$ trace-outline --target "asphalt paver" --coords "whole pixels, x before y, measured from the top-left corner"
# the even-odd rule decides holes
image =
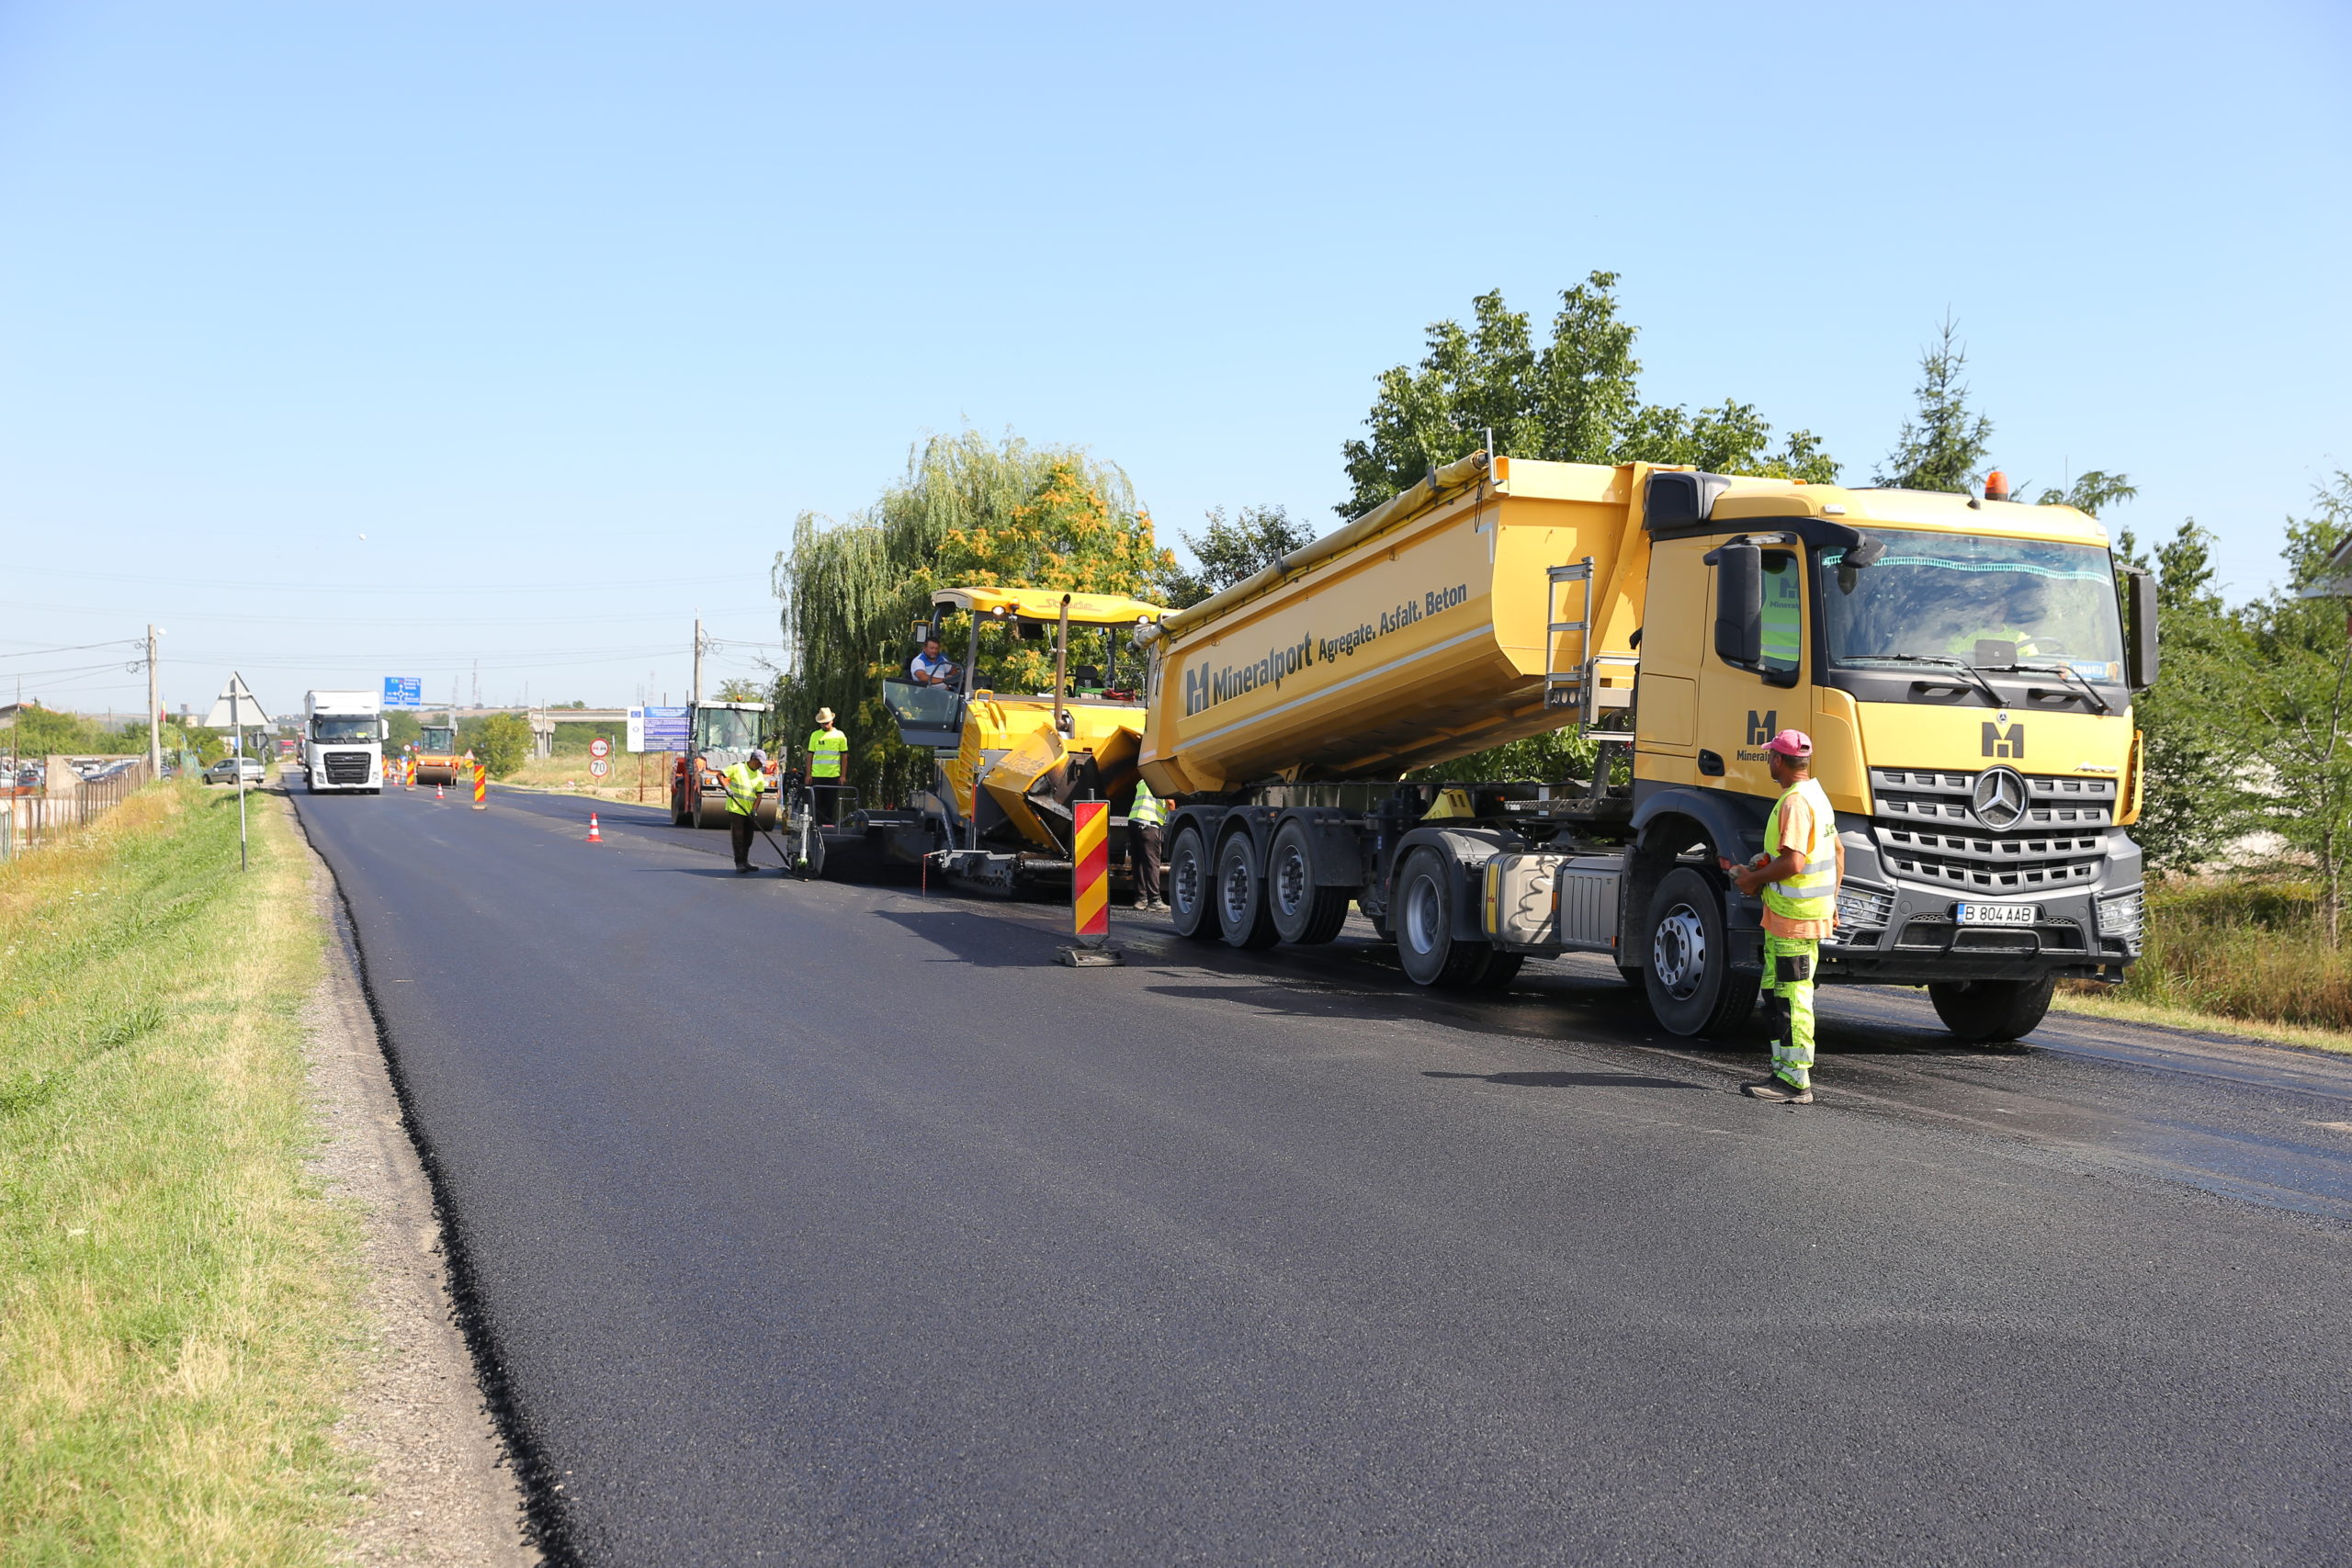
[[[1912,991],[1826,991],[1819,1104],[1792,1109],[1738,1096],[1762,1054],[1664,1038],[1605,965],[1532,963],[1508,993],[1440,997],[1415,991],[1359,921],[1328,949],[1238,953],[1119,910],[1125,968],[1058,967],[1063,913],[1049,907],[732,873],[723,834],[671,828],[665,811],[598,806],[605,844],[586,844],[586,801],[497,790],[485,812],[419,793],[296,798],[347,900],[414,1129],[433,1165],[483,1347],[558,1555],[594,1564],[2325,1562],[2352,1557],[2352,1062],[2211,1036],[2058,1018],[2022,1047],[1959,1048]]]

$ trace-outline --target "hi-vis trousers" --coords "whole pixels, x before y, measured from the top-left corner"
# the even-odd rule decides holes
[[[1796,1089],[1809,1089],[1815,1053],[1814,981],[1818,953],[1818,939],[1786,938],[1766,934],[1764,990],[1772,1034],[1772,1067],[1775,1075]]]

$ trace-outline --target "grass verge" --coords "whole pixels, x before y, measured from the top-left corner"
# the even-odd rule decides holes
[[[2272,878],[2236,876],[2150,885],[2144,952],[2121,987],[2064,987],[2056,1004],[2071,1011],[2188,1028],[2242,1033],[2294,1044],[2352,1053],[2352,953],[2330,947],[2319,917],[2317,891],[2308,884]]]
[[[360,1479],[357,1462],[331,1440],[359,1352],[357,1223],[305,1172],[314,1131],[306,1095],[300,1007],[321,971],[322,943],[294,832],[274,803],[253,803],[253,870],[240,875],[234,795],[173,782],[145,789],[78,840],[0,867],[0,1562],[10,1563],[289,1564],[330,1562]]]

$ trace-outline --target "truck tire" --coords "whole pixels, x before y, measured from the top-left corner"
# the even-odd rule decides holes
[[[1475,983],[1481,989],[1498,990],[1507,988],[1519,975],[1524,964],[1526,954],[1495,952],[1490,949],[1488,963]]]
[[[1411,851],[1398,874],[1389,906],[1401,967],[1414,983],[1434,988],[1460,988],[1479,983],[1495,954],[1485,942],[1464,942],[1453,937],[1454,895],[1453,872],[1437,852],[1425,846]]]
[[[1181,937],[1204,941],[1215,940],[1219,932],[1209,914],[1212,877],[1200,829],[1189,822],[1178,829],[1165,867],[1166,887],[1172,930]]]
[[[1259,868],[1253,843],[1245,833],[1238,831],[1228,835],[1218,853],[1212,899],[1220,935],[1228,945],[1241,949],[1261,949],[1274,944],[1279,937],[1269,908],[1265,880]]]
[[[2046,976],[2036,981],[1968,981],[1932,983],[1928,987],[1935,1012],[1954,1036],[1968,1043],[2015,1042],[2029,1033],[2041,1022],[2052,998],[2055,976]]]
[[[1306,830],[1296,820],[1285,822],[1275,835],[1268,860],[1266,898],[1276,931],[1282,941],[1300,946],[1331,942],[1342,928],[1352,896],[1351,888],[1319,886],[1315,883],[1312,848]]]
[[[1733,974],[1720,889],[1702,872],[1686,865],[1668,872],[1652,899],[1646,924],[1649,963],[1642,978],[1654,1016],[1666,1031],[1681,1037],[1729,1035],[1742,1027],[1755,1009],[1759,976]]]

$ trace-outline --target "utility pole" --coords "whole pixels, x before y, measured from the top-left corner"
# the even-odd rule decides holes
[[[146,704],[149,733],[149,758],[151,780],[161,777],[159,685],[156,663],[156,627],[152,624],[148,624],[146,641],[147,693]]]
[[[695,624],[693,652],[693,674],[690,704],[699,705],[702,701],[703,684],[703,658],[705,643],[702,622],[697,615]]]

